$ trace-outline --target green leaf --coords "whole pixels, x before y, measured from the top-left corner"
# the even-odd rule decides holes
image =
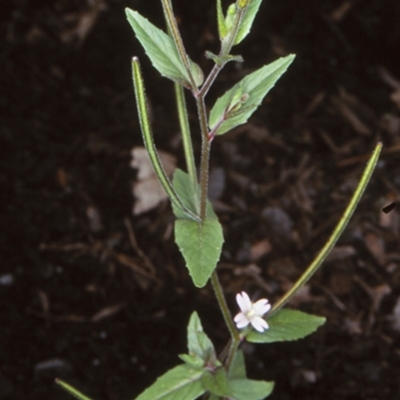
[[[222,365],[214,371],[206,370],[202,377],[202,382],[205,388],[210,392],[219,396],[225,397],[230,396],[231,392],[230,386],[228,380],[227,374],[225,369]]]
[[[223,13],[222,7],[221,0],[217,0],[217,14],[218,28],[219,36],[220,40],[223,40],[225,37],[227,33],[227,28],[225,23],[225,19]]]
[[[201,381],[203,371],[184,365],[179,365],[166,373],[157,379],[156,382],[139,395],[135,400],[194,400],[203,394],[206,390]]]
[[[203,360],[194,355],[185,354],[181,354],[177,356],[188,365],[196,369],[203,369],[204,364]]]
[[[188,346],[189,355],[193,355],[203,360],[204,364],[215,363],[217,357],[216,356],[214,347],[212,342],[204,332],[199,318],[197,312],[193,312],[190,319],[187,330]]]
[[[244,379],[247,377],[246,373],[246,369],[244,356],[243,351],[239,349],[236,353],[235,357],[229,370],[228,376],[230,380],[240,379]]]
[[[282,309],[267,319],[270,328],[262,333],[253,330],[248,333],[246,337],[247,341],[255,343],[269,343],[283,341],[290,341],[300,339],[314,332],[317,328],[325,323],[326,318],[309,314],[300,311],[287,309]]]
[[[190,86],[190,80],[184,65],[182,62],[173,39],[137,12],[128,8],[126,10],[127,19],[134,31],[137,38],[145,50],[153,65],[162,75],[185,86]],[[199,66],[189,59],[190,66],[196,85],[199,86],[203,83],[203,75]]]
[[[179,169],[174,170],[172,185],[175,191],[182,202],[183,206],[195,215],[199,215],[200,211],[199,210],[200,206],[199,201],[200,189],[197,183],[195,188],[190,178],[189,174]],[[192,219],[188,213],[183,210],[177,205],[172,204],[173,208],[174,215],[179,219]],[[207,199],[207,219],[218,219],[212,207],[211,203]]]
[[[175,191],[179,197],[186,208],[196,215],[199,215],[200,211],[199,210],[200,207],[198,194],[199,190],[198,184],[194,187],[189,175],[185,172],[177,168],[174,172],[172,182],[173,187]],[[179,219],[186,219],[187,217],[181,209],[180,207],[175,207],[173,204],[173,209],[175,216]]]
[[[175,223],[175,240],[185,260],[186,264],[195,286],[201,288],[205,286],[215,268],[220,257],[223,241],[224,242],[222,228],[218,220],[212,219],[207,219],[202,222],[197,222],[190,220],[178,219]]]
[[[215,129],[217,135],[223,134],[239,125],[246,123],[247,121],[261,103],[265,96],[287,69],[294,59],[295,55],[290,55],[279,59],[263,67],[248,75],[230,89],[221,97],[217,100],[210,113],[209,122],[209,126],[211,130]],[[242,98],[244,100],[240,103],[240,107],[234,107],[233,112],[229,112],[232,108],[232,99],[236,98],[238,93],[242,93]]]
[[[90,398],[84,395],[78,391],[70,385],[62,381],[63,380],[56,379],[56,383],[59,385],[66,391],[79,400],[91,400]]]
[[[241,22],[236,38],[234,44],[235,45],[239,44],[248,34],[249,33],[251,28],[254,21],[254,19],[259,9],[262,0],[250,0],[250,4],[247,8]]]
[[[230,381],[231,395],[235,400],[260,400],[264,399],[271,394],[274,386],[274,382],[260,381],[245,379],[239,379]]]

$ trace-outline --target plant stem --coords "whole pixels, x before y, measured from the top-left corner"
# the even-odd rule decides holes
[[[208,185],[209,165],[210,143],[208,135],[207,118],[206,109],[203,96],[196,97],[196,102],[201,133],[202,139],[201,159],[200,172],[200,218],[203,222],[206,218],[206,209],[207,199]]]
[[[192,185],[193,190],[197,191],[197,182],[196,169],[193,149],[188,118],[188,114],[187,109],[184,91],[183,87],[177,83],[174,83],[175,94],[179,121],[182,137],[184,152],[188,174],[189,174]]]
[[[219,281],[218,275],[214,269],[213,275],[212,273],[211,279],[212,285],[220,308],[224,319],[230,333],[232,339],[232,343],[240,343],[240,337],[238,332],[233,322],[226,300],[224,296],[222,287]]]
[[[375,148],[373,153],[369,160],[359,183],[346,209],[334,231],[324,246],[315,259],[289,291],[276,303],[273,306],[268,316],[270,316],[275,313],[285,305],[290,299],[311,277],[321,265],[334,246],[346,227],[358,204],[362,196],[374,170],[382,147],[382,143],[378,143]]]
[[[208,92],[210,88],[214,82],[217,76],[221,70],[223,66],[217,65],[219,64],[214,64],[214,65],[202,86],[198,94],[198,96],[202,96],[204,98]]]
[[[182,38],[180,34],[176,20],[173,12],[172,5],[170,0],[161,0],[164,12],[165,17],[168,25],[169,30],[174,41],[176,45],[179,55],[188,75],[191,87],[194,93],[197,89],[197,88],[190,66],[189,58],[185,49]]]

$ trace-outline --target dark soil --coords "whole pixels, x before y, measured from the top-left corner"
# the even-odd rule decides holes
[[[70,399],[53,381],[60,376],[94,399],[132,399],[166,370],[179,362],[177,355],[186,351],[186,325],[191,312],[197,309],[207,332],[221,351],[228,337],[210,286],[200,291],[194,288],[173,241],[171,208],[164,203],[150,212],[133,217],[135,170],[130,167],[132,147],[142,146],[130,76],[130,58],[136,54],[142,59],[157,145],[182,160],[177,121],[171,96],[172,84],[152,70],[124,17],[125,6],[137,9],[160,27],[163,23],[160,1],[126,0],[21,0],[1,3],[0,126],[1,171],[0,302],[0,399]],[[234,296],[240,290],[275,301],[288,289],[322,247],[343,211],[376,143],[382,140],[384,147],[379,165],[357,211],[330,259],[289,306],[327,317],[326,325],[302,341],[260,346],[244,345],[250,378],[277,381],[272,399],[342,399],[395,400],[400,392],[400,299],[399,204],[390,213],[381,212],[384,206],[400,200],[400,4],[399,0],[297,1],[265,0],[250,37],[234,51],[245,56],[244,65],[229,65],[209,97],[209,104],[244,74],[285,54],[297,53],[296,60],[248,124],[214,141],[212,161],[215,206],[227,236],[219,274],[233,313],[237,311]],[[217,51],[214,0],[175,1],[175,7],[189,52],[206,72],[211,65],[202,55],[205,50]],[[192,111],[191,120],[195,128],[196,116]]]

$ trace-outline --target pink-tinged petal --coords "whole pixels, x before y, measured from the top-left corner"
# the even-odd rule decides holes
[[[236,300],[238,304],[241,311],[245,313],[249,311],[252,307],[252,304],[250,299],[246,292],[242,291],[242,292],[237,294],[236,296]]]
[[[238,313],[235,317],[234,320],[238,329],[241,329],[249,325],[249,321],[246,316],[242,313]]]
[[[263,318],[259,317],[254,317],[251,321],[252,326],[259,332],[261,333],[270,328],[268,324]]]
[[[271,309],[271,305],[269,304],[267,299],[261,299],[254,303],[253,305],[254,311],[255,309],[256,314],[261,316],[265,314]]]

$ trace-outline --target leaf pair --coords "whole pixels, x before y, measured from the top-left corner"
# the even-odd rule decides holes
[[[234,360],[229,374],[217,358],[213,344],[204,332],[198,315],[195,311],[191,316],[188,327],[188,346],[189,354],[179,355],[185,364],[175,367],[157,379],[155,383],[138,396],[135,400],[194,400],[207,392],[211,393],[211,399],[218,399],[222,397],[228,397],[233,400],[262,400],[270,394],[273,388],[273,382],[257,381],[247,379],[243,353],[239,351]]]

